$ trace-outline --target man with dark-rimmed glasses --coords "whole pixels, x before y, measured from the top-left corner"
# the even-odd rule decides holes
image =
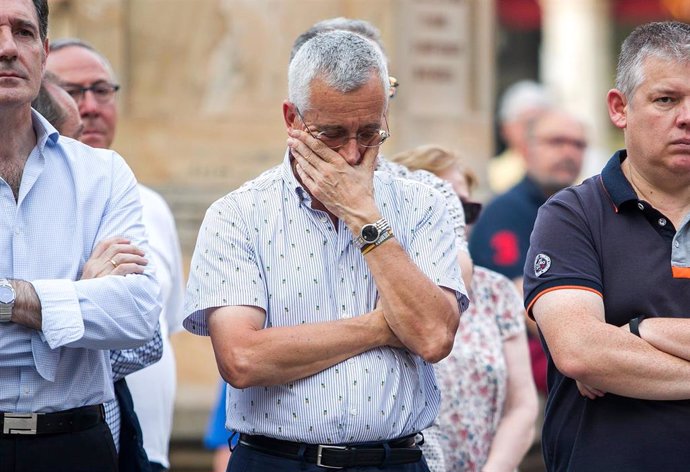
[[[459,277],[452,228],[446,222],[443,201],[433,189],[374,170],[380,145],[388,135],[385,119],[389,87],[387,68],[381,51],[370,41],[350,32],[334,31],[315,36],[300,47],[289,68],[289,97],[282,106],[289,139],[283,163],[214,203],[205,216],[194,253],[185,306],[187,330],[211,337],[220,372],[230,386],[227,405],[228,423],[240,433],[240,441],[231,458],[229,471],[244,470],[250,462],[256,470],[319,471],[328,466],[358,471],[372,470],[427,471],[415,438],[436,417],[440,396],[430,365],[448,354],[458,323],[459,312],[467,303]]]
[[[175,389],[175,367],[174,356],[168,335],[181,329],[182,296],[184,283],[179,243],[172,213],[162,196],[140,183],[138,187],[142,199],[143,221],[151,240],[151,253],[146,255],[155,265],[162,287],[163,310],[160,319],[160,329],[149,343],[136,350],[116,351],[111,352],[112,367],[118,401],[106,403],[106,417],[119,450],[120,468],[127,471],[148,470],[149,465],[155,472],[169,468],[168,445],[171,432]],[[114,139],[118,118],[118,106],[116,95],[120,87],[115,74],[107,58],[89,44],[77,38],[66,38],[53,41],[46,68],[57,76],[62,86],[77,103],[84,126],[80,141],[97,148],[111,148]],[[129,255],[121,252],[113,258],[113,265],[119,265],[121,260]]]

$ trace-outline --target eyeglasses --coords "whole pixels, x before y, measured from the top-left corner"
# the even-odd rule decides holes
[[[550,147],[559,148],[568,145],[573,147],[579,151],[584,151],[587,146],[587,142],[583,140],[562,136],[548,136],[546,137],[536,137],[540,142]]]
[[[482,209],[482,204],[478,202],[471,201],[460,198],[463,209],[465,216],[465,223],[469,225],[475,223],[479,216]]]
[[[84,97],[86,92],[91,91],[97,103],[104,104],[109,103],[113,98],[116,92],[120,89],[120,85],[116,84],[112,84],[104,81],[99,81],[87,87],[85,87],[75,84],[63,84],[62,88],[79,104]]]
[[[295,110],[303,123],[307,132],[314,138],[321,141],[332,150],[338,150],[347,144],[351,139],[355,139],[358,145],[365,148],[370,148],[379,146],[390,137],[390,133],[385,129],[371,130],[367,130],[359,132],[354,136],[349,136],[343,132],[338,130],[320,131],[314,134],[310,131],[299,109],[295,106]],[[384,121],[387,129],[388,127],[387,121],[384,114]]]

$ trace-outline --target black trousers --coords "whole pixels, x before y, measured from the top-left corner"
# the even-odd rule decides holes
[[[78,432],[50,435],[0,435],[0,472],[50,472],[59,471],[82,472],[118,472],[117,455],[111,432],[106,423],[102,422],[91,428]]]

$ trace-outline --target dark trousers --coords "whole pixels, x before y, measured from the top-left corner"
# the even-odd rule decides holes
[[[91,428],[81,431],[71,433],[48,435],[0,435],[0,472],[50,472],[59,471],[82,472],[118,472],[117,455],[111,432],[107,425],[104,421]]]
[[[151,466],[143,446],[143,436],[137,415],[134,410],[132,397],[124,378],[114,383],[115,393],[120,409],[120,436],[119,467],[122,472],[151,472]]]
[[[297,460],[288,459],[264,453],[243,445],[239,444],[233,451],[228,465],[227,472],[323,472],[337,469],[327,469],[308,462]],[[338,469],[347,472],[430,472],[423,457],[419,462],[411,464],[388,466],[356,467],[344,469]]]

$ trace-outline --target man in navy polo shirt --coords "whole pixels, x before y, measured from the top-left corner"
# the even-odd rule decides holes
[[[528,310],[536,320],[546,345],[549,362],[548,395],[542,443],[548,471],[686,471],[690,465],[690,399],[690,277],[688,267],[690,196],[690,24],[665,22],[642,25],[624,41],[619,59],[616,86],[607,96],[609,114],[614,125],[624,131],[626,149],[615,153],[601,174],[554,196],[539,210],[525,267],[524,288]]]
[[[484,210],[472,231],[469,246],[471,255],[475,263],[500,273],[514,280],[520,291],[522,290],[522,278],[531,232],[540,206],[554,193],[574,183],[580,173],[587,143],[584,126],[577,118],[561,110],[546,107],[526,121],[524,147],[521,151],[525,157],[526,175],[521,182],[491,202]],[[527,319],[532,369],[536,386],[542,394],[546,394],[546,359],[540,344],[535,324]]]

